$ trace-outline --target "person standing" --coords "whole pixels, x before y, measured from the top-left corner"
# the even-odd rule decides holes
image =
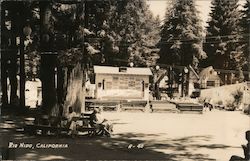
[[[75,135],[77,133],[76,128],[76,120],[74,120],[74,117],[77,117],[77,114],[74,112],[72,107],[69,107],[69,112],[66,118],[67,118],[68,124],[70,130],[68,134],[71,135]]]

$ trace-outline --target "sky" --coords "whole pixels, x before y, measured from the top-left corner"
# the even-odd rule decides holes
[[[167,0],[148,0],[146,1],[154,15],[159,15],[161,20],[163,20],[164,19],[165,11],[167,7]],[[203,26],[206,26],[206,21],[208,20],[210,11],[211,4],[211,0],[196,0],[197,9],[200,11],[200,17],[203,22]],[[242,0],[240,2],[240,4],[244,4],[244,1]]]

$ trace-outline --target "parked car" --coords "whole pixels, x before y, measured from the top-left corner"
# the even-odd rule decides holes
[[[225,109],[225,106],[221,104],[216,104],[213,106],[217,109],[221,110]]]

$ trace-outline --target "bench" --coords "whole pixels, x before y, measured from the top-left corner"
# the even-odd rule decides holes
[[[185,111],[189,111],[202,113],[203,111],[203,105],[191,103],[177,103],[176,106],[177,104],[177,109],[181,112]]]
[[[68,133],[69,131],[69,129],[68,128],[60,127],[55,127],[47,125],[33,125],[29,124],[24,127],[24,131],[31,135],[57,135],[62,134],[62,132]]]
[[[94,108],[98,108],[103,111],[110,110],[114,111],[118,111],[119,109],[119,102],[115,101],[101,100],[103,101],[97,100],[91,100],[93,101],[86,102],[86,111],[90,111],[94,109]]]
[[[121,109],[124,110],[140,110],[144,112],[145,112],[147,103],[147,101],[125,101],[127,102],[123,101],[125,102],[121,102]]]
[[[105,110],[114,111],[118,111],[119,109],[119,105],[115,103],[107,103],[102,105],[102,108],[105,112]]]
[[[152,112],[159,111],[164,111],[173,112],[177,112],[178,110],[176,109],[176,105],[167,101],[161,101],[153,100],[155,101],[150,101],[150,108]]]
[[[88,111],[91,111],[95,109],[96,108],[100,109],[101,111],[105,111],[109,110],[116,111],[118,110],[118,105],[108,104],[103,105],[105,104],[90,104],[90,105],[86,107],[87,112]]]

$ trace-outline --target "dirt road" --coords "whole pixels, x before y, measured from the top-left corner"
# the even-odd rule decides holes
[[[98,137],[65,138],[33,136],[24,135],[13,132],[1,131],[1,135],[6,136],[1,144],[7,146],[11,142],[18,144],[23,143],[31,143],[36,148],[16,148],[8,149],[9,159],[28,160],[26,159],[35,160],[84,160],[88,159],[93,160],[99,159],[114,160],[120,159],[133,160],[139,160],[143,159],[154,160],[160,160],[158,159],[179,161],[182,160],[202,160],[209,160],[228,161],[232,155],[244,156],[241,148],[241,144],[246,144],[245,135],[245,131],[250,129],[249,116],[245,115],[238,111],[234,112],[216,111],[206,112],[203,114],[194,114],[186,113],[182,114],[174,113],[156,113],[130,112],[104,112],[103,115],[114,123],[114,134],[112,138]],[[67,148],[39,148],[35,146],[39,143],[47,145],[50,144],[66,144]]]

